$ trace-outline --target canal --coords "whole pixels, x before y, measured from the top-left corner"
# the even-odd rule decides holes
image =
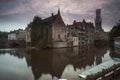
[[[66,48],[56,49],[51,49],[33,50],[28,50],[20,48],[12,49],[0,49],[0,80],[51,80],[54,78],[59,78],[71,80],[79,80],[78,74],[82,73],[82,72],[91,68],[104,62],[112,59],[110,55],[110,51],[109,47],[105,46],[106,47],[98,48],[93,46],[85,47],[85,46],[83,47]]]

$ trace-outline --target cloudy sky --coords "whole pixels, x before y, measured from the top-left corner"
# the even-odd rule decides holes
[[[101,8],[102,12],[101,14],[102,16],[103,28],[105,31],[109,31],[116,23],[120,18],[120,0],[0,0],[0,31],[8,31],[20,28],[26,29],[25,28],[30,21],[32,21],[34,16],[37,15],[39,16],[43,19],[49,16],[51,16],[51,12],[52,13],[56,14],[59,7],[60,7],[62,17],[66,24],[72,24],[73,20],[82,21],[84,19],[89,22],[90,21],[94,23],[95,15],[95,10],[99,8]]]

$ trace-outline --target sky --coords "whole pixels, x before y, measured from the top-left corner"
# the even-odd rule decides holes
[[[102,26],[105,31],[110,31],[113,26],[117,23],[120,18],[120,0],[0,0],[0,31],[10,31],[16,29],[14,30],[21,28],[21,29],[25,29],[29,23],[33,20],[34,16],[36,16],[36,15],[42,18],[43,19],[48,17],[51,16],[51,12],[52,13],[56,14],[58,12],[58,8],[60,8],[61,14],[63,19],[66,25],[67,24],[72,24],[74,20],[78,21],[82,21],[84,18],[87,22],[91,22],[90,21],[94,23],[95,19],[95,10],[100,8],[101,10],[102,22]]]

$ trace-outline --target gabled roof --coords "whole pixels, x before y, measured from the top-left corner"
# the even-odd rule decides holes
[[[35,23],[37,21],[44,24],[45,22],[45,24],[48,23],[50,25],[56,21],[59,16],[59,20],[60,18],[64,24],[65,26],[65,24],[60,14],[60,10],[57,11],[59,12],[55,15],[54,16],[52,12],[52,15],[50,17],[43,19],[42,20],[39,16],[35,16],[33,20],[33,21],[36,20]],[[29,24],[28,24],[27,28],[24,30],[28,30],[27,29],[32,27],[32,23],[34,23],[32,22]]]
[[[44,22],[53,23],[56,19],[58,16],[58,14],[51,16],[47,18],[43,19]]]
[[[55,15],[54,16],[52,12],[52,15],[50,17],[43,19],[43,22],[53,23],[58,17],[61,17],[60,12],[60,10],[57,11],[59,12]]]
[[[83,27],[81,22],[77,22],[73,23],[73,25],[74,27],[79,29]]]

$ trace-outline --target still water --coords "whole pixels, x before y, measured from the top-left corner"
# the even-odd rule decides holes
[[[56,49],[52,49],[36,50],[26,51],[26,49],[0,49],[0,80],[51,80],[54,78],[52,77],[63,78],[70,80],[79,80],[78,74],[99,64],[103,62],[107,61],[111,59],[109,47],[107,47],[97,48],[93,46],[88,46],[90,47],[82,47],[66,48]]]

